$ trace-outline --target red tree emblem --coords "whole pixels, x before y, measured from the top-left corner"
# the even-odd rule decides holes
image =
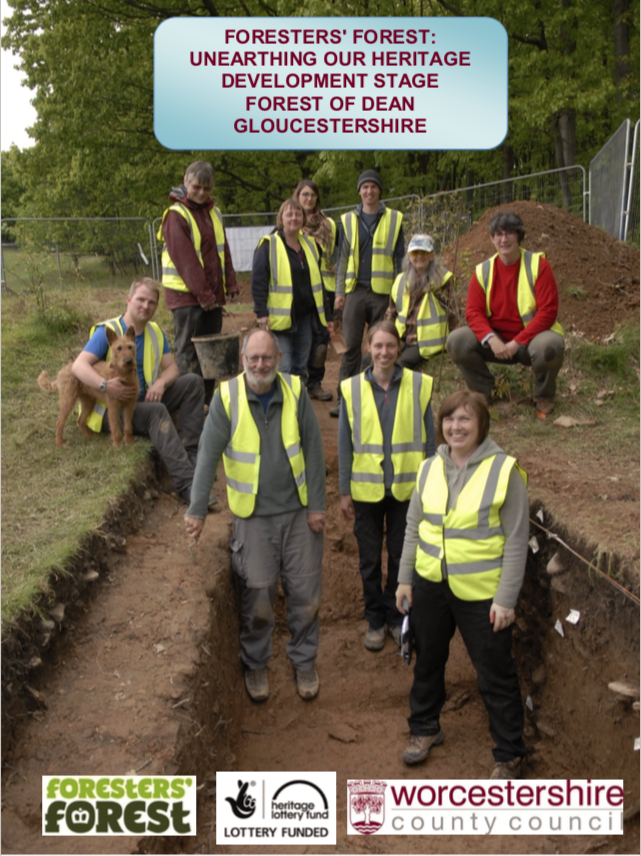
[[[348,783],[350,794],[350,821],[355,830],[362,834],[371,834],[380,829],[384,821],[384,790],[387,783],[380,781],[359,781]],[[376,819],[372,817],[378,815]]]

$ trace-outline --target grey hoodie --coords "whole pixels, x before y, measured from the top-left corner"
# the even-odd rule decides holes
[[[527,556],[529,529],[529,506],[526,486],[514,467],[510,474],[505,501],[499,513],[505,537],[502,575],[493,601],[507,608],[514,608],[522,584]],[[462,489],[469,481],[481,461],[503,450],[487,436],[467,462],[459,469],[451,459],[448,446],[441,443],[436,452],[444,461],[449,494],[447,504],[447,512],[454,506]],[[412,584],[418,541],[418,527],[423,515],[421,499],[415,488],[409,505],[404,544],[400,563],[398,583]],[[447,577],[447,569],[443,558],[443,577]]]

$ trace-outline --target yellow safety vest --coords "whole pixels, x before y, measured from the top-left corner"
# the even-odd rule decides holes
[[[163,349],[163,334],[160,327],[154,322],[150,321],[145,326],[144,335],[143,358],[143,372],[146,388],[152,385],[158,377]],[[97,433],[101,431],[103,419],[107,408],[105,401],[97,400],[94,405],[92,412],[88,417],[87,424],[90,429]],[[120,336],[124,335],[124,330],[119,317],[100,322],[90,329],[90,339],[98,326],[108,326]],[[109,347],[104,361],[109,362],[111,358],[111,349]]]
[[[374,292],[389,295],[394,279],[394,250],[401,228],[403,217],[401,212],[392,209],[386,208],[378,224],[373,237],[371,280],[371,287]],[[358,276],[359,256],[359,236],[358,219],[357,214],[353,211],[343,214],[341,218],[346,240],[349,246],[349,253],[345,281],[345,292],[350,293],[355,289]]]
[[[341,382],[341,392],[345,402],[352,436],[353,452],[350,492],[353,499],[365,502],[376,502],[384,499],[385,491],[383,467],[384,451],[384,439],[371,382],[362,373]],[[430,376],[404,368],[400,383],[391,441],[391,458],[393,471],[392,494],[399,501],[409,500],[414,489],[418,467],[425,458],[426,435],[424,418],[431,396],[433,381]]]
[[[417,319],[417,342],[421,357],[426,358],[442,351],[449,331],[446,311],[436,296],[433,290],[429,290],[423,297],[419,307]],[[405,332],[410,305],[410,293],[407,284],[407,273],[402,273],[397,277],[392,290],[392,298],[396,306],[397,316],[395,323],[401,339]],[[446,271],[442,281],[442,287],[449,281],[455,282],[452,272]]]
[[[335,273],[331,273],[329,269],[329,261],[333,253],[336,243],[337,227],[336,223],[333,219],[329,218],[331,230],[331,243],[329,247],[323,249],[323,255],[321,261],[321,271],[323,286],[327,292],[335,292],[336,286]]]
[[[201,250],[201,234],[190,208],[177,201],[163,212],[162,222],[157,234],[158,240],[163,240],[162,225],[169,211],[174,211],[181,215],[189,223],[191,241],[200,264],[204,267]],[[163,249],[161,262],[162,268],[162,283],[163,287],[185,292],[189,292],[190,290],[178,273],[175,266],[170,257],[165,243]],[[209,211],[212,222],[222,274],[223,289],[226,295],[225,246],[225,235],[220,211],[214,206]]]
[[[515,466],[527,486],[527,477],[514,458],[498,452],[480,462],[470,479],[460,492],[454,508],[447,509],[449,492],[445,472],[445,464],[441,456],[437,455],[424,462],[419,469],[416,487],[422,502],[423,518],[419,525],[419,543],[416,556],[416,572],[431,582],[441,582],[443,578],[443,562],[445,562],[448,583],[453,593],[459,598],[466,601],[485,600],[493,597],[500,582],[505,539],[499,513],[505,499],[511,471]]]
[[[535,253],[520,248],[521,257],[517,289],[517,306],[524,328],[532,320],[536,312],[535,284],[538,278],[541,258],[545,258],[545,253]],[[496,254],[489,259],[477,266],[475,271],[477,280],[486,294],[487,317],[491,318],[490,300],[493,283],[494,267],[498,254]],[[556,320],[550,329],[564,336],[563,328]]]
[[[222,403],[231,422],[231,436],[223,456],[229,507],[237,517],[246,518],[251,516],[255,507],[260,467],[260,436],[251,412],[243,374],[219,384]],[[301,379],[296,376],[278,373],[283,399],[281,422],[282,442],[287,454],[302,506],[308,506],[305,462],[301,445],[297,407],[301,392]]]
[[[258,247],[265,241],[269,241],[269,257],[270,277],[267,303],[270,330],[277,332],[289,329],[292,323],[291,316],[293,301],[293,291],[291,267],[285,243],[276,232],[261,238]],[[312,291],[321,324],[327,327],[323,299],[323,286],[317,246],[315,240],[299,231],[298,238],[305,255],[310,273]]]

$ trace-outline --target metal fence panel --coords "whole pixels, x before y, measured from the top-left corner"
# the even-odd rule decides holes
[[[9,285],[20,289],[25,282],[36,275],[45,286],[60,285],[65,277],[84,279],[93,274],[100,267],[106,276],[129,275],[146,275],[158,279],[150,223],[148,219],[140,217],[123,218],[117,217],[95,218],[62,217],[58,218],[2,218],[2,291]],[[20,253],[10,253],[9,246],[20,249]]]
[[[625,225],[623,235],[623,240],[637,247],[640,245],[640,219],[639,158],[639,131],[640,123],[638,119],[634,131],[633,143],[630,164],[630,175],[626,198],[626,208]]]
[[[592,160],[589,167],[590,210],[589,223],[602,228],[613,237],[620,239],[623,233],[623,215],[625,199],[630,130],[630,120],[626,119]]]

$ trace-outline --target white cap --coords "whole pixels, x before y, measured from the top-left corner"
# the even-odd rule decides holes
[[[408,253],[415,251],[421,251],[429,253],[434,251],[434,242],[431,236],[424,234],[415,234],[410,241],[407,250]]]

